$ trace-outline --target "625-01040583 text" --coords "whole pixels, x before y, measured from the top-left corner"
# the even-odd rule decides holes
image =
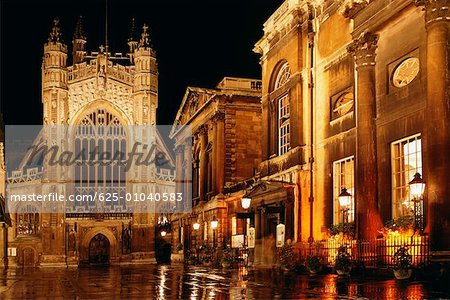
[[[72,194],[67,196],[63,194],[58,193],[38,194],[34,193],[28,194],[10,194],[9,197],[10,202],[61,202],[69,201],[70,202],[93,202],[97,201],[102,202],[118,202],[122,200],[125,200],[129,202],[142,202],[146,201],[153,202],[181,202],[183,199],[183,193],[118,193],[96,192],[92,194]]]

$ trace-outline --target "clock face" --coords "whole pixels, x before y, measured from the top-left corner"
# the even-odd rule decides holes
[[[400,88],[405,86],[412,82],[417,76],[419,72],[420,68],[420,63],[418,58],[413,57],[405,60],[398,65],[395,69],[392,77],[392,81],[394,86]]]

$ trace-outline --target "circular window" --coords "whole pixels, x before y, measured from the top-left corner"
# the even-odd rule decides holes
[[[405,60],[398,65],[395,69],[392,77],[393,85],[396,87],[400,88],[405,86],[412,82],[419,73],[420,66],[418,58],[413,57]]]
[[[347,92],[338,97],[336,101],[333,109],[333,113],[335,113],[336,117],[339,117],[344,115],[351,111],[353,107],[353,102],[354,96],[352,92]]]

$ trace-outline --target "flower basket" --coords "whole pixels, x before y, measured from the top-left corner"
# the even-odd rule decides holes
[[[410,253],[409,254],[409,249],[405,246],[401,246],[395,253],[393,257],[394,266],[394,270],[393,271],[396,278],[396,279],[401,280],[409,279],[411,277],[412,273],[412,268],[411,270],[412,262],[412,257]]]

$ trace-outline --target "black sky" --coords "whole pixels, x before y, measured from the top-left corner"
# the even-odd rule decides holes
[[[131,18],[135,17],[139,25],[145,22],[149,25],[152,44],[157,53],[159,68],[159,97],[158,124],[172,124],[175,115],[187,86],[214,87],[223,76],[261,77],[261,70],[258,56],[252,52],[253,46],[262,35],[262,25],[283,1],[281,0],[151,0],[115,1],[109,0],[108,7],[110,51],[125,52],[127,48],[126,41],[129,35]],[[43,44],[47,39],[53,17],[59,17],[65,41],[70,45],[77,16],[83,15],[88,42],[88,51],[97,50],[100,44],[104,44],[105,0],[74,0],[45,1],[1,0],[1,106],[6,124],[42,124],[41,85],[41,62],[43,51]]]

